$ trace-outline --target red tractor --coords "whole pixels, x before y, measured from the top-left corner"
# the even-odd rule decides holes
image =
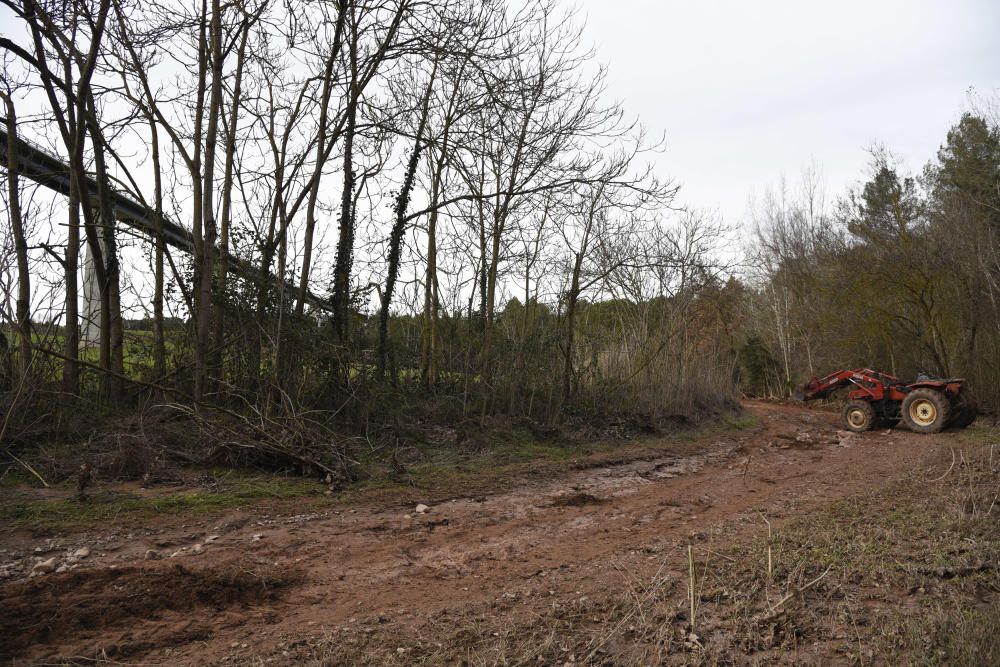
[[[856,432],[862,432],[877,427],[893,427],[902,419],[910,430],[920,433],[936,433],[949,426],[965,428],[975,420],[976,409],[962,379],[936,379],[920,375],[915,382],[907,383],[893,376],[869,369],[836,371],[822,378],[812,378],[797,394],[798,400],[812,400],[826,397],[840,387],[853,386],[847,395],[848,401],[842,412],[846,429]]]

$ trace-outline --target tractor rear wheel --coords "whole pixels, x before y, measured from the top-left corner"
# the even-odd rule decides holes
[[[947,398],[942,392],[928,388],[918,388],[909,393],[902,403],[901,410],[902,419],[910,430],[919,433],[936,433],[942,430],[948,422],[951,414],[951,405]]]
[[[875,425],[876,417],[874,409],[868,401],[858,400],[852,400],[845,405],[842,413],[845,426],[848,430],[855,432],[862,432],[870,430]]]

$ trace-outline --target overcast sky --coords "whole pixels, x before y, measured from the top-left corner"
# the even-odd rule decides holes
[[[662,171],[682,183],[681,202],[694,207],[717,209],[729,223],[738,223],[745,217],[749,194],[777,182],[782,174],[796,180],[802,167],[813,161],[822,169],[829,199],[859,178],[866,166],[866,147],[877,141],[885,144],[915,171],[935,154],[947,131],[967,105],[970,86],[985,96],[1000,94],[1000,0],[884,0],[823,2],[796,0],[576,0],[581,14],[587,18],[586,38],[594,44],[599,60],[609,66],[609,93],[652,130],[667,132],[668,151],[658,159]]]

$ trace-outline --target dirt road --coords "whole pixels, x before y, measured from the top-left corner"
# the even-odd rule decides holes
[[[59,548],[87,543],[91,551],[74,570],[0,583],[0,655],[28,662],[80,656],[176,665],[255,660],[296,663],[302,649],[317,643],[353,644],[377,636],[381,652],[372,661],[406,663],[412,641],[455,642],[457,629],[468,623],[529,623],[556,606],[620,595],[628,582],[657,577],[668,582],[683,609],[688,543],[709,554],[715,545],[764,533],[764,516],[775,526],[854,493],[884,484],[906,460],[935,447],[943,436],[918,436],[901,429],[855,435],[842,432],[835,413],[754,402],[745,406],[760,418],[756,426],[705,442],[701,454],[570,470],[554,479],[530,482],[497,496],[453,498],[418,514],[414,505],[320,509],[296,516],[266,516],[247,511],[159,531],[155,526],[129,533],[87,534],[64,539]],[[12,533],[5,537],[10,552],[47,542]]]

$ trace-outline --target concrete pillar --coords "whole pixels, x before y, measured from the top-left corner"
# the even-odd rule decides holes
[[[101,298],[99,282],[93,256],[88,242],[84,238],[84,277],[82,294],[83,300],[80,325],[81,331],[81,345],[88,348],[100,346]],[[106,245],[101,238],[102,251],[106,258],[108,253]],[[100,210],[94,209],[95,220],[100,220]],[[105,267],[107,263],[105,258]]]

